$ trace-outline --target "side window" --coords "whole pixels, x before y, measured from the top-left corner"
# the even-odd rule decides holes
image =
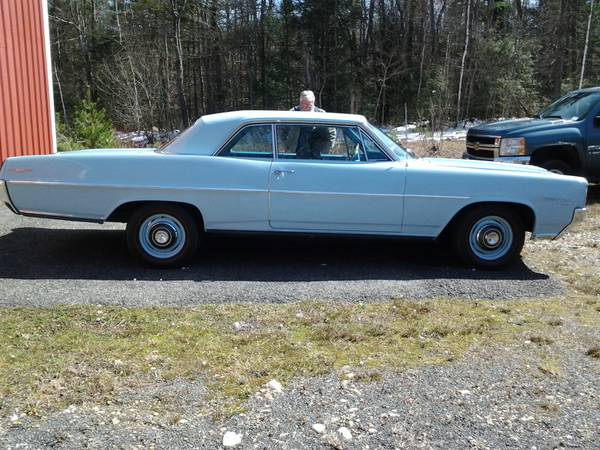
[[[369,161],[388,161],[389,159],[386,154],[382,151],[368,135],[361,131],[367,155]]]
[[[277,125],[277,150],[279,159],[288,159],[348,161],[365,161],[366,159],[361,142],[360,131],[354,127],[345,127],[306,125]]]
[[[220,151],[219,156],[248,158],[272,158],[272,130],[271,125],[255,125],[248,126],[239,131],[229,143]]]

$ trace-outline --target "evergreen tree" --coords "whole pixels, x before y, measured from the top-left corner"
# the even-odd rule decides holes
[[[83,100],[75,113],[72,129],[62,121],[58,113],[56,116],[56,139],[59,152],[89,148],[113,148],[119,146],[111,121],[107,118],[105,109],[99,109],[93,101],[89,100]]]
[[[81,148],[111,148],[118,147],[118,143],[111,123],[108,118],[104,109],[99,109],[95,103],[88,99],[84,99],[75,114],[73,125],[73,138]]]

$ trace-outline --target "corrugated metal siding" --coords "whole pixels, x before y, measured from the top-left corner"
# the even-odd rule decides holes
[[[0,161],[4,161],[8,156],[46,154],[54,151],[53,109],[51,100],[48,73],[50,57],[47,53],[45,30],[46,30],[43,0],[0,0]]]

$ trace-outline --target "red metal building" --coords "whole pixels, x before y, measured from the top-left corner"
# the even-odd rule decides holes
[[[10,156],[42,154],[56,152],[56,141],[54,127],[54,107],[53,103],[47,4],[46,0],[0,0],[0,163]]]

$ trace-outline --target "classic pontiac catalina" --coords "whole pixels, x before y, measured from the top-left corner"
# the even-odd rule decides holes
[[[196,253],[205,232],[253,232],[401,236],[447,240],[467,265],[491,269],[503,266],[519,256],[527,230],[536,238],[557,238],[585,209],[587,182],[583,178],[557,175],[540,168],[492,162],[441,159],[417,159],[359,115],[302,112],[242,111],[204,116],[165,148],[137,150],[126,149],[78,151],[53,155],[9,158],[0,169],[0,198],[15,214],[97,222],[127,222],[127,240],[132,253],[151,265],[164,267],[184,264]]]

